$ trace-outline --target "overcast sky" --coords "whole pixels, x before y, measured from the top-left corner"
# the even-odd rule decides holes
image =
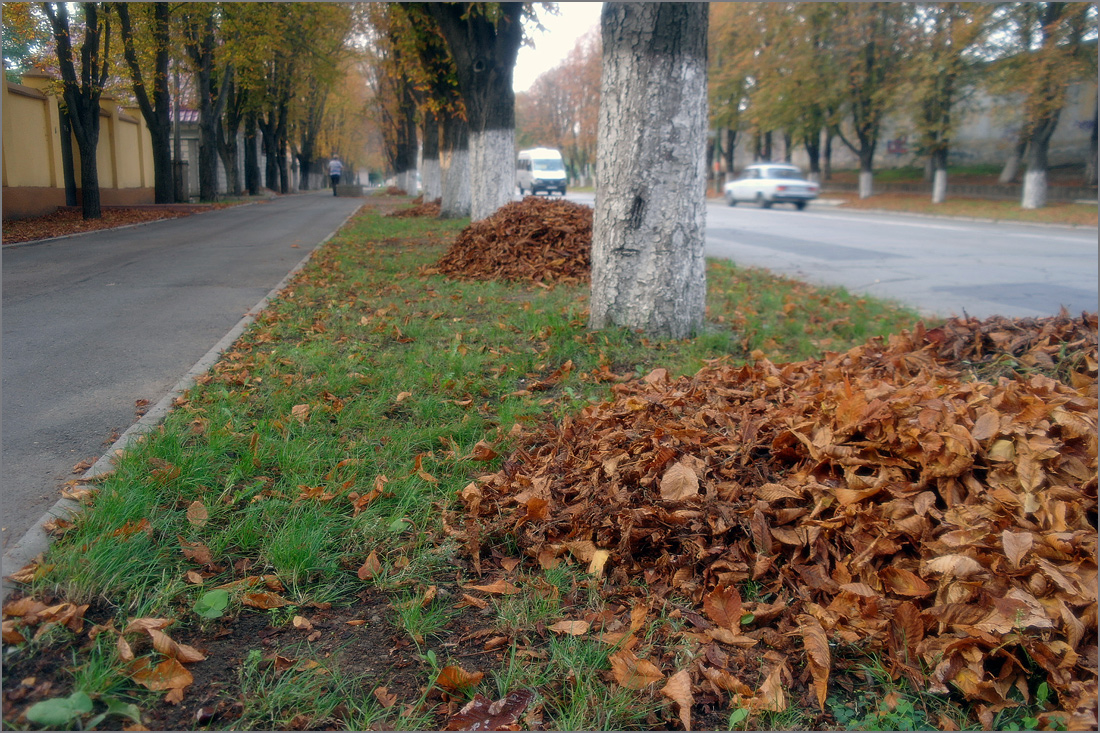
[[[558,16],[548,15],[541,5],[536,5],[536,11],[546,31],[530,30],[535,47],[524,46],[520,48],[513,76],[513,87],[516,92],[527,91],[539,76],[559,65],[574,47],[577,41],[590,30],[599,26],[602,2],[558,2]]]

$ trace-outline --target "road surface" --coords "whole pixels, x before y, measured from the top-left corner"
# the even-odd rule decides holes
[[[336,229],[363,201],[317,192],[180,218],[3,250],[3,457],[3,545],[6,551],[59,499],[58,491],[76,463],[101,456],[116,436],[135,422],[135,401],[156,403],[319,242]]]
[[[843,286],[851,292],[895,300],[930,316],[968,315],[983,318],[991,316],[1028,317],[1056,315],[1063,304],[1071,314],[1097,310],[1098,243],[1096,229],[981,222],[839,209],[815,202],[803,213],[786,204],[766,210],[744,205],[729,207],[715,200],[707,210],[707,255],[731,260],[742,266],[760,267],[813,284]],[[593,194],[568,194],[569,199],[593,205]]]

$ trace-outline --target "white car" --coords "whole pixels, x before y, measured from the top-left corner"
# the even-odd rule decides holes
[[[743,170],[740,177],[726,184],[724,188],[725,198],[729,206],[734,206],[739,202],[753,202],[763,208],[769,208],[775,203],[791,203],[799,210],[804,209],[808,202],[816,198],[820,187],[815,183],[807,180],[798,167],[784,163],[760,163],[748,166]]]

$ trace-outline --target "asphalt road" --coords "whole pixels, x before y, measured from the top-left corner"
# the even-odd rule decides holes
[[[810,283],[845,287],[850,292],[895,300],[930,316],[968,315],[983,318],[992,316],[1031,317],[1055,315],[1064,304],[1071,314],[1098,310],[1098,246],[1096,229],[992,223],[836,209],[817,202],[801,213],[786,204],[766,210],[744,205],[733,207],[714,201],[707,210],[707,255],[731,260],[742,266],[760,267]],[[571,200],[592,205],[593,194],[569,194]]]
[[[360,206],[362,200],[317,192],[140,226],[3,249],[2,496],[2,537],[5,550],[25,533],[59,497],[58,490],[79,461],[99,458],[117,435],[134,423],[136,400],[158,401],[255,305],[316,246]]]

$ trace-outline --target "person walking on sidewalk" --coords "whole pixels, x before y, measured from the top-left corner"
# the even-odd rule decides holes
[[[330,177],[334,196],[337,196],[336,188],[341,179],[343,167],[338,155],[334,155],[328,165],[328,170]]]

